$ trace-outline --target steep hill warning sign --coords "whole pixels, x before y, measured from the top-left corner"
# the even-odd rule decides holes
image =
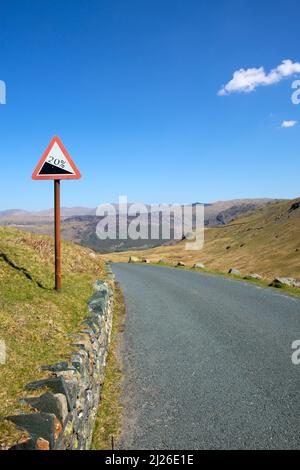
[[[51,180],[74,179],[80,179],[81,175],[75,164],[59,138],[56,135],[51,141],[38,164],[31,177],[35,180]]]
[[[61,280],[62,276],[61,263],[61,236],[60,229],[61,225],[60,216],[60,180],[80,179],[81,177],[80,173],[61,141],[56,135],[51,141],[35,169],[32,175],[33,180],[54,180],[54,224],[55,246],[55,288],[59,293],[62,284]]]

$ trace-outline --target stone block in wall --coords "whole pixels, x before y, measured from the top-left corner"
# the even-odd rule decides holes
[[[65,395],[67,402],[69,411],[72,409],[76,401],[76,397],[74,397],[74,391],[71,386],[71,383],[66,381],[63,377],[52,377],[36,381],[30,383],[25,386],[25,390],[30,391],[34,391],[43,388],[48,388],[55,393],[61,393]]]
[[[10,448],[9,450],[50,450],[50,446],[48,441],[42,438],[35,439],[29,438],[27,438],[18,443]]]
[[[73,346],[80,349],[85,351],[89,354],[91,354],[93,350],[93,343],[88,335],[84,335],[82,334],[83,335],[78,335],[78,336],[73,344]]]
[[[89,330],[92,330],[91,336],[98,336],[98,335],[100,332],[100,327],[96,324],[91,316],[89,316],[84,320],[83,324],[87,326]]]
[[[62,428],[61,424],[58,420],[54,414],[46,413],[34,413],[30,414],[22,414],[13,416],[9,416],[7,419],[14,423],[18,428],[27,431],[32,439],[35,441],[40,438],[42,438],[49,442],[50,449],[54,449],[55,443],[60,433]]]
[[[42,395],[38,397],[32,397],[24,398],[24,401],[32,408],[42,412],[53,414],[59,419],[61,423],[64,423],[67,417],[68,413],[68,408],[67,401],[65,395],[61,394],[55,394],[47,392]]]
[[[80,351],[72,353],[71,358],[71,362],[74,367],[79,373],[80,374],[82,374],[83,369],[87,366],[87,360],[86,360],[88,357],[87,353],[84,352],[86,351]],[[84,353],[86,354],[81,354]]]
[[[91,298],[88,303],[89,311],[101,316],[105,313],[109,296],[109,291],[107,287],[104,288],[103,286],[99,286]]]
[[[41,366],[41,370],[44,371],[56,372],[65,371],[70,369],[68,362],[59,362],[59,363],[47,365],[43,365]]]

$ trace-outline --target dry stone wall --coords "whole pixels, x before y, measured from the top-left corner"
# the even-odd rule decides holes
[[[64,362],[42,366],[42,370],[49,372],[45,379],[29,383],[24,387],[28,395],[22,401],[31,407],[32,412],[7,417],[19,428],[26,431],[29,437],[13,446],[10,450],[86,450],[90,448],[96,416],[100,400],[101,390],[104,380],[106,362],[110,340],[113,315],[113,291],[109,283],[101,281],[96,281],[94,293],[88,303],[89,313],[83,323],[79,334],[74,337],[74,349],[69,362]],[[114,278],[109,268],[109,279]],[[40,395],[36,397],[38,391],[42,391]],[[31,391],[33,396],[29,397]]]

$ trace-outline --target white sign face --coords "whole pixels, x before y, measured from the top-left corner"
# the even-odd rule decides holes
[[[58,144],[55,142],[39,172],[39,175],[48,174],[64,174],[75,175],[75,172],[66,158]]]
[[[69,154],[63,145],[59,137],[55,136],[51,141],[35,169],[31,177],[35,180],[45,180],[76,179],[80,179],[81,176],[79,171]]]

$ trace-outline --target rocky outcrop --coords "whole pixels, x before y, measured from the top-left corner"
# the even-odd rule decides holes
[[[129,263],[136,263],[140,262],[140,259],[138,257],[134,256],[130,256],[128,262]]]
[[[289,287],[300,288],[300,282],[293,278],[289,278],[279,277],[277,278],[275,278],[270,285],[272,287],[280,288],[283,287]]]
[[[228,272],[228,274],[239,276],[241,276],[241,272],[238,270],[234,268],[230,268]]]
[[[202,263],[195,263],[193,267],[195,269],[205,269],[205,265]]]
[[[26,431],[30,436],[17,444],[11,449],[22,450],[84,450],[89,449],[91,441],[103,383],[112,325],[113,311],[113,292],[111,287],[107,282],[97,281],[95,285],[94,293],[88,304],[89,314],[83,323],[80,331],[74,338],[73,346],[74,350],[69,361],[43,366],[40,368],[50,374],[44,379],[29,383],[25,387],[26,392],[36,392],[40,390],[44,392],[39,396],[26,396],[23,400],[32,410],[32,412],[6,417],[19,428]]]

